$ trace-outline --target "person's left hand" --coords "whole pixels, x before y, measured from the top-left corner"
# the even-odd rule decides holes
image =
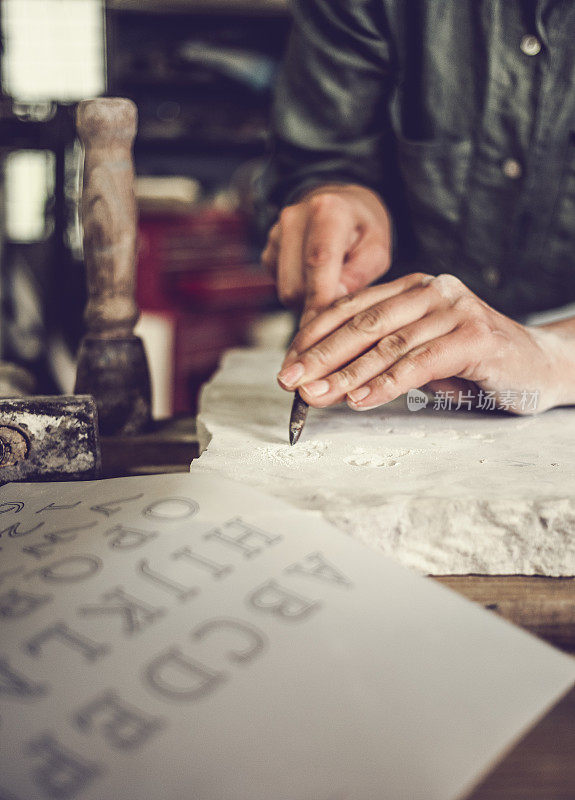
[[[537,392],[536,412],[568,402],[573,387],[566,385],[565,377],[574,373],[573,361],[559,337],[543,329],[524,326],[494,310],[472,292],[455,276],[446,274],[435,277],[417,273],[343,297],[302,328],[295,337],[277,378],[282,388],[291,391],[297,389],[310,406],[325,407],[346,400],[354,410],[367,410],[388,402],[412,389],[424,386],[432,390],[468,389],[494,392],[498,401],[502,392]]]

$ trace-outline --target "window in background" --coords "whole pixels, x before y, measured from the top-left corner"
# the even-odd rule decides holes
[[[105,86],[104,45],[104,20],[101,0],[3,0],[1,4],[3,33],[5,46],[3,61],[3,83],[5,92],[21,102],[56,101],[67,102],[96,96],[102,93]]]
[[[105,58],[104,13],[102,0],[0,0],[2,39],[2,91],[13,100],[10,111],[23,122],[33,123],[28,137],[25,124],[18,127],[23,135],[2,143],[4,148],[0,168],[4,176],[4,186],[0,188],[0,210],[4,217],[6,236],[0,251],[0,300],[2,304],[0,356],[28,367],[37,380],[37,389],[44,394],[72,390],[74,366],[69,347],[78,339],[83,293],[83,278],[78,259],[72,260],[71,251],[78,251],[78,227],[71,229],[71,211],[75,206],[75,184],[79,162],[77,148],[72,148],[71,109],[63,107],[78,100],[101,95],[105,88]],[[62,356],[57,364],[52,352],[57,345]]]
[[[43,240],[50,232],[46,230],[46,200],[51,194],[53,190],[54,155],[49,151],[15,151],[7,156],[5,166],[6,184],[9,190],[6,199],[6,234],[11,241],[27,242]]]

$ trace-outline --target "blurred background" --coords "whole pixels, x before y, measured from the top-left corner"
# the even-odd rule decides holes
[[[284,336],[290,324],[279,310],[272,283],[258,263],[267,221],[259,196],[259,179],[266,159],[271,91],[290,27],[287,0],[0,0],[0,42],[0,357],[30,370],[39,393],[72,392],[75,375],[75,351],[81,335],[85,293],[81,235],[77,212],[81,178],[81,151],[75,138],[74,115],[76,101],[100,95],[130,97],[139,108],[139,130],[135,146],[139,224],[137,296],[143,314],[136,330],[145,340],[151,366],[156,418],[195,410],[199,386],[212,374],[224,349]]]

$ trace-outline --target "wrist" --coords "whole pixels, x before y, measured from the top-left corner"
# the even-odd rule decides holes
[[[548,406],[575,405],[575,320],[567,320],[558,323],[554,323],[538,326],[527,326],[527,329],[538,346],[542,350],[549,372],[545,394],[553,396],[553,402]]]
[[[304,187],[298,195],[296,200],[291,202],[300,202],[318,194],[327,193],[337,193],[362,195],[372,201],[376,201],[380,204],[387,210],[387,206],[381,195],[375,190],[365,185],[343,180],[333,180],[325,183],[316,183],[310,186]]]

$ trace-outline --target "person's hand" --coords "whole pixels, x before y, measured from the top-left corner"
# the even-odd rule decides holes
[[[391,227],[389,215],[386,208],[376,193],[364,187],[353,185],[326,185],[312,190],[296,203],[285,207],[281,213],[278,222],[271,228],[261,262],[275,277],[279,298],[286,306],[303,310],[302,325],[339,297],[367,286],[386,272],[390,267]]]
[[[279,385],[288,390],[298,389],[303,399],[314,407],[324,407],[346,400],[354,410],[367,410],[388,402],[411,389],[423,386],[435,391],[460,389],[493,392],[498,402],[505,392],[538,392],[536,411],[574,402],[575,368],[573,349],[551,330],[523,326],[491,308],[454,276],[446,274],[435,277],[417,273],[341,298],[303,327],[294,339],[278,377]]]

